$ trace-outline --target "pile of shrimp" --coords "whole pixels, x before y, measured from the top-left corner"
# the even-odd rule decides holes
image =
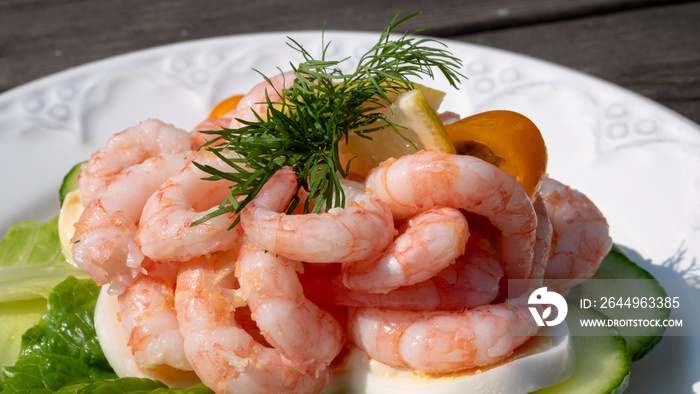
[[[612,245],[605,217],[585,195],[546,177],[538,194],[531,199],[515,179],[479,158],[424,150],[382,163],[363,180],[342,179],[346,206],[314,214],[283,214],[283,210],[296,194],[297,177],[289,167],[279,170],[239,214],[227,213],[194,226],[190,224],[215,209],[230,192],[228,180],[210,181],[194,162],[230,171],[222,160],[199,146],[208,138],[199,131],[236,126],[237,121],[265,110],[259,104],[269,86],[266,82],[255,87],[226,118],[207,119],[190,132],[156,120],[148,120],[115,135],[82,166],[79,184],[85,208],[72,239],[74,261],[100,285],[107,285],[119,298],[121,320],[133,354],[140,369],[192,371],[215,392],[320,392],[328,385],[333,370],[341,367],[349,349],[360,348],[370,358],[395,367],[441,374],[487,365],[503,360],[539,330],[525,309],[509,302],[504,290],[507,279],[530,279],[536,283],[555,278],[561,292],[592,276]],[[280,86],[291,79],[283,76],[270,81]]]

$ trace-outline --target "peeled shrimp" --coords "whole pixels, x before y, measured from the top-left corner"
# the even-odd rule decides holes
[[[144,256],[136,239],[137,228],[143,207],[150,195],[154,193],[164,181],[183,167],[187,159],[186,152],[161,156],[154,156],[140,164],[133,166],[111,179],[104,189],[94,196],[84,210],[75,226],[76,230],[72,240],[73,261],[99,285],[110,284],[110,294],[118,294],[125,290],[139,273],[145,272],[141,266]]]
[[[492,364],[509,356],[515,349],[537,333],[538,328],[524,304],[496,304],[480,306],[470,310],[454,311],[435,311],[419,312],[372,308],[352,308],[349,313],[349,325],[355,344],[372,358],[391,366],[431,372],[448,372]]]
[[[301,263],[288,260],[260,249],[249,243],[242,247],[238,262],[238,270],[241,296],[246,302],[252,313],[253,318],[266,340],[294,365],[313,372],[324,370],[338,354],[344,345],[344,332],[337,320],[327,312],[320,309],[305,297],[296,271],[301,268]]]
[[[533,204],[537,217],[536,240],[534,250],[533,263],[532,278],[538,282],[544,278],[545,272],[550,256],[553,231],[551,220],[549,218],[546,205],[540,194],[535,200]]]
[[[183,345],[183,339],[180,333],[174,306],[174,289],[177,272],[177,265],[149,261],[143,264],[149,266],[147,275],[141,274],[118,298],[120,306],[120,315],[122,323],[128,338],[128,344],[139,368],[143,370],[151,370],[157,373],[164,365],[184,371],[192,371],[191,367],[185,356]]]
[[[223,117],[221,118],[208,118],[198,124],[190,133],[191,149],[195,150],[211,140],[217,137],[217,135],[203,133],[206,131],[218,131],[229,127],[232,119]]]
[[[88,162],[81,165],[81,172],[78,182],[84,205],[88,203],[98,191],[104,188],[107,181],[124,170],[145,160],[150,157],[162,154],[189,151],[192,146],[187,132],[158,120],[151,119],[138,124],[112,136],[107,142],[105,147],[93,153]]]
[[[444,207],[434,208],[419,214],[409,220],[407,230],[402,234],[385,250],[377,256],[364,261],[343,264],[343,282],[349,289],[366,292],[385,293],[400,287],[417,283],[428,279],[454,262],[457,257],[463,254],[468,235],[467,219],[456,209]]]
[[[557,291],[564,291],[589,278],[594,274],[611,248],[612,240],[608,232],[608,223],[603,215],[590,199],[583,194],[550,178],[546,178],[543,183],[541,191],[553,229],[553,249],[552,254],[546,266],[545,279],[554,279],[550,285]]]
[[[308,262],[345,262],[366,259],[379,253],[392,241],[394,234],[394,226],[390,211],[384,203],[367,193],[361,184],[346,180],[341,180],[346,200],[346,208],[333,208],[324,213],[297,215],[287,215],[280,213],[295,193],[296,183],[296,175],[288,168],[282,168],[265,185],[259,194],[241,211],[241,222],[246,235],[252,243],[261,248],[293,260]]]
[[[239,225],[229,230],[237,215],[233,213],[224,214],[210,219],[202,223],[192,226],[195,221],[219,208],[221,201],[229,195],[231,182],[224,180],[211,181],[202,179],[209,175],[197,167],[195,163],[207,165],[223,171],[231,169],[220,158],[208,151],[199,151],[187,163],[182,170],[170,177],[146,202],[141,215],[138,236],[143,254],[155,260],[184,261],[231,247],[243,233]]]
[[[292,366],[288,361],[284,360],[279,351],[255,340],[251,333],[247,332],[237,320],[236,313],[241,306],[241,300],[235,297],[235,258],[223,258],[218,254],[208,258],[197,258],[182,264],[178,273],[175,304],[179,326],[184,338],[185,353],[195,371],[205,385],[218,393],[295,393],[318,392],[327,384],[329,376],[327,372],[308,373]]]
[[[500,281],[503,275],[503,271],[495,252],[486,241],[477,234],[471,234],[464,255],[458,257],[455,263],[442,270],[428,280],[413,285],[400,287],[385,294],[360,292],[351,290],[345,287],[340,276],[322,275],[312,276],[304,281],[305,291],[308,297],[319,304],[384,308],[419,311],[436,310],[455,310],[474,307],[492,302],[498,294]]]
[[[246,94],[241,98],[236,109],[223,116],[231,119],[229,127],[233,129],[239,128],[245,125],[239,120],[250,121],[257,121],[257,115],[261,116],[265,114],[267,107],[267,97],[273,103],[277,103],[282,101],[281,94],[283,90],[291,86],[295,80],[295,76],[294,71],[288,71],[281,74],[277,74],[271,78],[256,85]]]
[[[496,167],[478,158],[433,151],[421,151],[414,154],[388,160],[370,172],[365,183],[374,195],[389,205],[395,218],[404,218],[436,206],[446,206],[462,209],[488,218],[501,232],[500,253],[505,274],[508,279],[529,279],[532,273],[533,255],[537,222],[533,205],[523,188],[510,176]]]

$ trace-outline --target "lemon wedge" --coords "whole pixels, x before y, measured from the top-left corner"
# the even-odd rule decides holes
[[[340,151],[343,157],[356,157],[351,163],[350,172],[360,176],[365,176],[371,168],[375,167],[381,162],[390,158],[395,158],[414,153],[420,150],[433,150],[456,153],[456,149],[436,111],[443,99],[445,93],[419,85],[415,85],[416,89],[398,95],[389,108],[386,117],[388,121],[398,126],[396,131],[390,127],[366,134],[368,138],[364,138],[352,133],[348,138],[347,145],[341,146]]]
[[[398,130],[402,135],[415,143],[419,149],[437,150],[446,152],[455,153],[456,151],[450,137],[437,113],[435,108],[431,106],[423,90],[416,89],[400,95],[397,99],[391,106],[387,119],[391,122],[404,127]]]
[[[445,92],[425,86],[420,84],[414,83],[413,86],[415,90],[418,90],[422,93],[423,97],[427,103],[433,110],[437,110],[440,106],[446,94]],[[395,103],[400,95],[401,94],[395,93],[391,93],[387,95],[390,102]]]

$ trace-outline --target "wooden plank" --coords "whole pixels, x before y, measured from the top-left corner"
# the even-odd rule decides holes
[[[696,25],[700,11],[700,2],[680,3],[662,0],[589,0],[570,2],[555,0],[434,1],[430,0],[404,1],[401,6],[407,13],[419,9],[423,14],[404,25],[409,30],[430,26],[427,34],[459,39],[511,50],[548,60],[592,74],[645,95],[700,123],[700,49],[700,30]],[[329,29],[377,31],[384,27],[397,10],[395,5],[373,0],[357,0],[351,4],[319,0],[234,2],[222,1],[197,2],[174,0],[170,2],[116,1],[85,1],[16,0],[0,3],[0,92],[49,74],[92,61],[140,49],[198,38],[263,31],[320,29],[325,21]],[[372,10],[362,14],[357,10]]]
[[[198,38],[265,31],[321,29],[325,21],[330,30],[381,30],[399,9],[394,3],[371,0],[356,0],[349,2],[314,0],[283,1],[279,0],[194,2],[185,0],[174,0],[167,2],[154,2],[137,0],[97,1],[13,0],[0,3],[0,92],[45,75],[95,60],[140,49]],[[571,2],[552,0],[437,1],[433,0],[412,0],[402,2],[400,8],[406,12],[422,11],[422,15],[406,24],[408,31],[430,25],[429,35],[450,36],[454,34],[523,25],[621,9],[635,8],[666,3],[671,0],[587,0]]]

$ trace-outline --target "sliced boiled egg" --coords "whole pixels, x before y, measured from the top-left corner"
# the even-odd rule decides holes
[[[72,244],[70,241],[75,232],[74,224],[78,222],[84,209],[82,202],[82,196],[78,188],[68,193],[65,197],[59,213],[58,227],[59,237],[63,254],[67,261],[76,266],[72,258]]]
[[[395,393],[466,394],[474,393],[484,394],[527,393],[562,382],[571,376],[575,368],[575,351],[569,335],[568,327],[565,322],[555,327],[549,327],[538,336],[533,338],[521,347],[510,358],[491,366],[440,376],[436,376],[409,370],[391,367],[378,361],[369,359],[363,351],[355,350],[349,354],[346,368],[338,373],[333,386],[328,393],[343,387],[350,393],[377,393],[388,394]]]
[[[96,332],[102,350],[111,366],[119,377],[132,377],[147,378],[161,381],[171,387],[186,388],[201,382],[193,371],[184,371],[173,369],[143,370],[139,368],[128,344],[128,339],[120,321],[120,309],[117,295],[108,294],[108,284],[101,288],[96,305],[94,317]]]
[[[566,323],[553,327],[547,327],[545,332],[529,341],[508,359],[495,365],[438,377],[413,371],[391,367],[377,361],[368,359],[365,353],[357,349],[350,352],[344,368],[334,373],[333,382],[325,392],[331,393],[340,390],[351,393],[428,393],[432,394],[469,393],[526,393],[556,384],[569,378],[575,369],[575,354]],[[194,373],[164,374],[158,375],[153,372],[139,369],[127,343],[127,339],[119,319],[118,296],[107,294],[107,286],[102,287],[95,310],[95,323],[97,334],[105,356],[119,377],[143,377],[160,380],[172,387],[186,387],[199,383]]]

